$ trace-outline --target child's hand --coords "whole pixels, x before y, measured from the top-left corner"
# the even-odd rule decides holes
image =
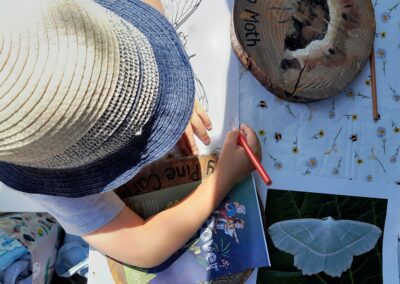
[[[222,178],[226,179],[232,186],[247,176],[254,168],[251,162],[244,149],[238,143],[239,130],[247,140],[249,146],[261,162],[261,149],[259,141],[254,131],[249,127],[245,125],[241,125],[240,130],[234,129],[227,134],[224,145],[218,164],[218,171]]]
[[[177,144],[180,149],[186,154],[189,155],[191,154],[198,155],[198,148],[194,136],[195,135],[206,145],[210,145],[210,139],[207,131],[210,131],[212,129],[212,125],[207,113],[205,111],[197,99],[195,101],[193,114],[188,125],[183,134]]]

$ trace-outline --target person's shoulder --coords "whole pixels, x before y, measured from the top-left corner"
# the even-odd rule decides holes
[[[102,193],[82,197],[74,198],[37,194],[25,194],[26,196],[42,205],[47,211],[49,213],[54,216],[67,233],[77,235],[81,235],[89,233],[98,229],[110,222],[125,206],[124,202],[112,191],[108,192]]]

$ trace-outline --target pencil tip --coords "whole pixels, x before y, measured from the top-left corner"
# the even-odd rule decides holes
[[[377,114],[374,118],[375,123],[376,122],[380,120],[381,118],[380,114]]]

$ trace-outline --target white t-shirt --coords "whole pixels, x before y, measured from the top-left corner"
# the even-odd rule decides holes
[[[80,236],[90,233],[102,227],[112,221],[122,210],[125,206],[124,202],[117,196],[115,192],[111,191],[109,192],[86,196],[78,198],[71,198],[45,195],[35,194],[24,194],[29,198],[41,204],[46,209],[48,213],[55,217],[59,223],[67,233]]]

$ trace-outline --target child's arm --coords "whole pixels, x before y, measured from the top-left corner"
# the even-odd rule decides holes
[[[211,214],[234,184],[238,182],[250,173],[253,167],[244,150],[237,143],[239,130],[235,129],[228,134],[220,158],[217,170],[207,179],[190,195],[182,202],[171,208],[157,214],[145,221],[127,207],[110,223],[102,228],[83,237],[86,241],[100,251],[122,262],[141,267],[153,267],[163,262],[176,251],[192,236]],[[257,154],[261,150],[256,135],[250,128],[242,126],[250,146]]]

